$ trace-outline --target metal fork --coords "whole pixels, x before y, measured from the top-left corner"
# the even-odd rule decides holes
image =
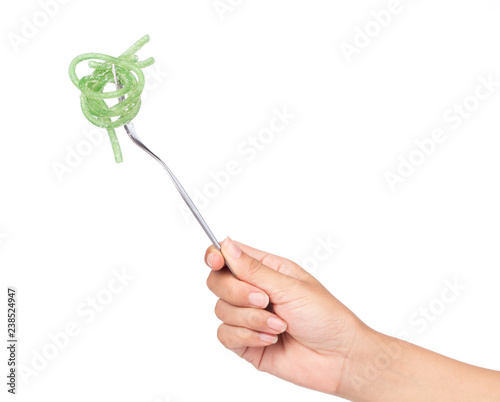
[[[221,251],[221,247],[218,241],[192,200],[186,191],[170,169],[162,160],[147,147],[143,143],[139,138],[132,122],[124,125],[125,130],[132,141],[140,148],[152,157],[158,162],[159,162],[169,175],[175,186],[186,204],[211,241],[214,246],[217,250]],[[115,65],[113,64],[112,68],[117,89],[121,89],[123,87],[119,82],[117,77]],[[231,268],[229,264],[225,261],[226,266],[234,276],[238,279],[237,275],[235,273]],[[124,100],[126,96],[123,96],[118,99],[119,103]]]

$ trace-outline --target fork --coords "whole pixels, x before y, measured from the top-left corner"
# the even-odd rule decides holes
[[[169,175],[172,181],[186,204],[214,246],[220,253],[221,247],[217,239],[211,230],[194,203],[182,185],[168,166],[140,140],[132,122],[128,122],[124,127],[126,132],[132,141],[140,148],[156,160],[165,170]],[[115,84],[118,90],[122,88],[122,86],[119,82],[117,77],[115,65],[112,66],[114,76]],[[237,276],[225,259],[224,258],[225,265],[230,271],[237,280]],[[126,96],[118,98],[119,103],[124,100]]]

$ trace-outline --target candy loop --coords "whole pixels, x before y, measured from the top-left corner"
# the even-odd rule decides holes
[[[69,76],[73,83],[81,92],[81,106],[84,116],[93,124],[99,127],[107,129],[111,142],[116,162],[123,162],[120,146],[116,134],[115,129],[132,121],[137,115],[141,106],[141,95],[145,85],[145,78],[141,69],[154,64],[154,58],[149,58],[140,62],[135,53],[151,39],[146,35],[138,41],[117,58],[99,53],[88,53],[77,56],[71,63],[69,67]],[[88,60],[89,67],[95,69],[92,73],[81,78],[76,75],[76,68],[78,64]],[[115,74],[122,88],[112,91],[104,92],[106,85],[115,83]],[[110,107],[104,100],[125,97],[122,101]]]

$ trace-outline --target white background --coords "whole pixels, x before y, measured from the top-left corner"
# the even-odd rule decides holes
[[[406,331],[417,344],[475,365],[500,369],[498,306],[500,219],[499,167],[500,97],[497,87],[456,129],[442,118],[445,112],[474,93],[482,78],[500,81],[500,2],[489,0],[401,0],[399,13],[348,62],[340,45],[353,43],[357,32],[376,20],[371,12],[387,9],[387,1],[242,1],[220,17],[211,1],[68,1],[45,20],[38,1],[3,2],[0,13],[2,63],[0,161],[0,275],[2,294],[8,285],[18,288],[20,364],[30,368],[35,354],[50,349],[51,337],[72,322],[82,331],[35,373],[18,379],[18,401],[256,401],[329,401],[332,397],[289,384],[256,370],[220,345],[215,333],[219,323],[213,312],[216,299],[204,285],[209,271],[202,259],[209,241],[196,223],[187,223],[180,211],[180,197],[159,165],[134,146],[120,128],[124,162],[116,165],[104,130],[100,143],[87,150],[85,132],[99,133],[81,114],[78,91],[68,79],[67,67],[75,55],[92,51],[118,55],[147,32],[152,40],[140,52],[141,59],[154,55],[157,65],[146,70],[149,85],[135,125],[144,142],[165,160],[192,195],[213,181],[208,173],[219,172],[235,159],[242,169],[203,209],[204,216],[220,240],[227,236],[307,265],[324,284],[371,327],[397,337]],[[397,170],[400,156],[408,159],[417,139],[429,138],[440,127],[448,138],[392,192],[384,175]],[[76,309],[105,288],[116,270],[124,269],[135,278],[88,323]],[[240,151],[270,123],[274,108],[284,109],[297,116],[251,159]],[[89,153],[59,179],[54,169],[79,147]],[[340,246],[315,266],[313,259],[320,240],[330,238]],[[36,17],[41,28],[23,43],[14,46],[11,39]],[[449,282],[457,281],[463,288],[451,302],[439,301]],[[436,315],[416,326],[415,314],[431,305]],[[2,312],[1,339],[5,338],[5,316]],[[8,367],[2,353],[2,379]]]

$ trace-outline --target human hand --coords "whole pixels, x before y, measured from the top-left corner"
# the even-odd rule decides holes
[[[234,277],[228,269],[223,269],[224,263],[221,253],[212,246],[206,251],[205,260],[212,270],[207,280],[208,287],[220,298],[215,307],[216,316],[224,322],[218,329],[218,336],[223,345],[251,363],[258,369],[298,385],[361,402],[398,401],[402,400],[420,402],[432,400],[447,401],[498,401],[500,397],[500,372],[469,365],[372,330],[363,323],[312,276],[292,261],[237,243],[228,238],[221,245],[224,256],[239,280]],[[264,310],[270,301],[273,305],[274,313]]]
[[[292,261],[234,242],[228,237],[221,245],[224,256],[239,280],[224,266],[224,260],[220,252],[212,245],[206,250],[205,261],[212,269],[207,280],[208,287],[219,299],[215,308],[216,315],[223,323],[218,330],[218,337],[223,345],[251,363],[259,370],[264,371],[301,386],[336,395],[341,384],[344,365],[357,338],[369,329],[346,307],[340,302],[315,278]],[[274,313],[264,310],[270,301],[273,306]]]

